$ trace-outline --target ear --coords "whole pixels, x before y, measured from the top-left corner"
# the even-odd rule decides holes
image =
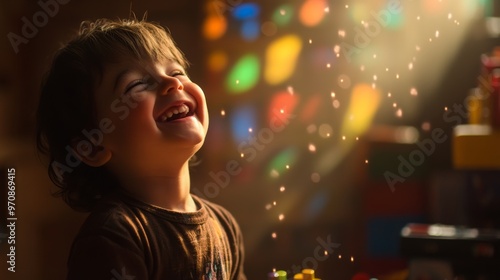
[[[95,167],[99,167],[105,164],[110,160],[112,156],[112,152],[104,146],[96,146],[92,144],[88,141],[80,139],[79,141],[74,141],[72,145],[71,145],[73,149],[79,157],[81,161],[90,166]]]

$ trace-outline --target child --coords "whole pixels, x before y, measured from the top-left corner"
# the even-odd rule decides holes
[[[72,208],[91,212],[74,241],[68,261],[68,279],[246,279],[243,270],[243,243],[240,229],[231,214],[222,207],[190,194],[189,161],[202,145],[208,128],[208,115],[204,93],[186,74],[187,62],[167,32],[161,26],[141,20],[98,21],[82,23],[79,35],[56,53],[51,68],[43,82],[37,117],[37,144],[40,151],[46,153],[50,159],[49,176],[60,189],[58,193]]]

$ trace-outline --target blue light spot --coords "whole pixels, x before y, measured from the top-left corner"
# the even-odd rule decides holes
[[[244,22],[241,27],[241,34],[243,38],[250,41],[255,39],[259,36],[260,32],[260,27],[258,22],[253,20],[249,20]]]
[[[249,128],[255,130],[255,122],[256,124],[255,115],[255,109],[251,106],[247,105],[236,109],[232,115],[231,124],[232,132],[234,140],[240,143],[249,139],[250,135]]]
[[[324,190],[317,192],[310,200],[307,205],[308,206],[304,209],[305,211],[304,215],[307,221],[310,221],[315,218],[320,214],[321,214],[325,207],[327,206],[329,198],[330,195],[328,191]]]
[[[246,20],[256,18],[259,14],[260,13],[260,9],[258,5],[254,3],[247,3],[236,6],[233,10],[232,13],[234,18],[241,20]]]

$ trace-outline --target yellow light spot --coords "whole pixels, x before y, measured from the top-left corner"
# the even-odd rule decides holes
[[[295,35],[286,35],[276,40],[270,44],[266,51],[266,64],[264,72],[264,77],[267,82],[272,85],[275,85],[283,82],[290,77],[293,72],[294,72],[297,58],[302,48],[302,44],[300,38]]]

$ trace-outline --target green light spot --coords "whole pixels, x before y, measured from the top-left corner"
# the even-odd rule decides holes
[[[287,25],[290,21],[293,15],[293,11],[290,5],[286,4],[279,6],[274,12],[272,16],[272,20],[279,26],[283,26]]]
[[[226,86],[228,90],[232,93],[238,94],[246,91],[253,87],[257,82],[259,77],[259,73],[260,63],[258,57],[254,55],[245,55],[235,64],[229,73],[226,80]]]
[[[391,14],[389,21],[388,19],[387,27],[391,29],[397,29],[401,27],[403,23],[403,18],[404,20],[402,13],[394,13],[396,14]]]
[[[270,163],[268,166],[268,170],[271,171],[276,171],[281,174],[284,171],[289,167],[296,161],[297,155],[296,149],[292,148],[288,148],[279,153]]]

